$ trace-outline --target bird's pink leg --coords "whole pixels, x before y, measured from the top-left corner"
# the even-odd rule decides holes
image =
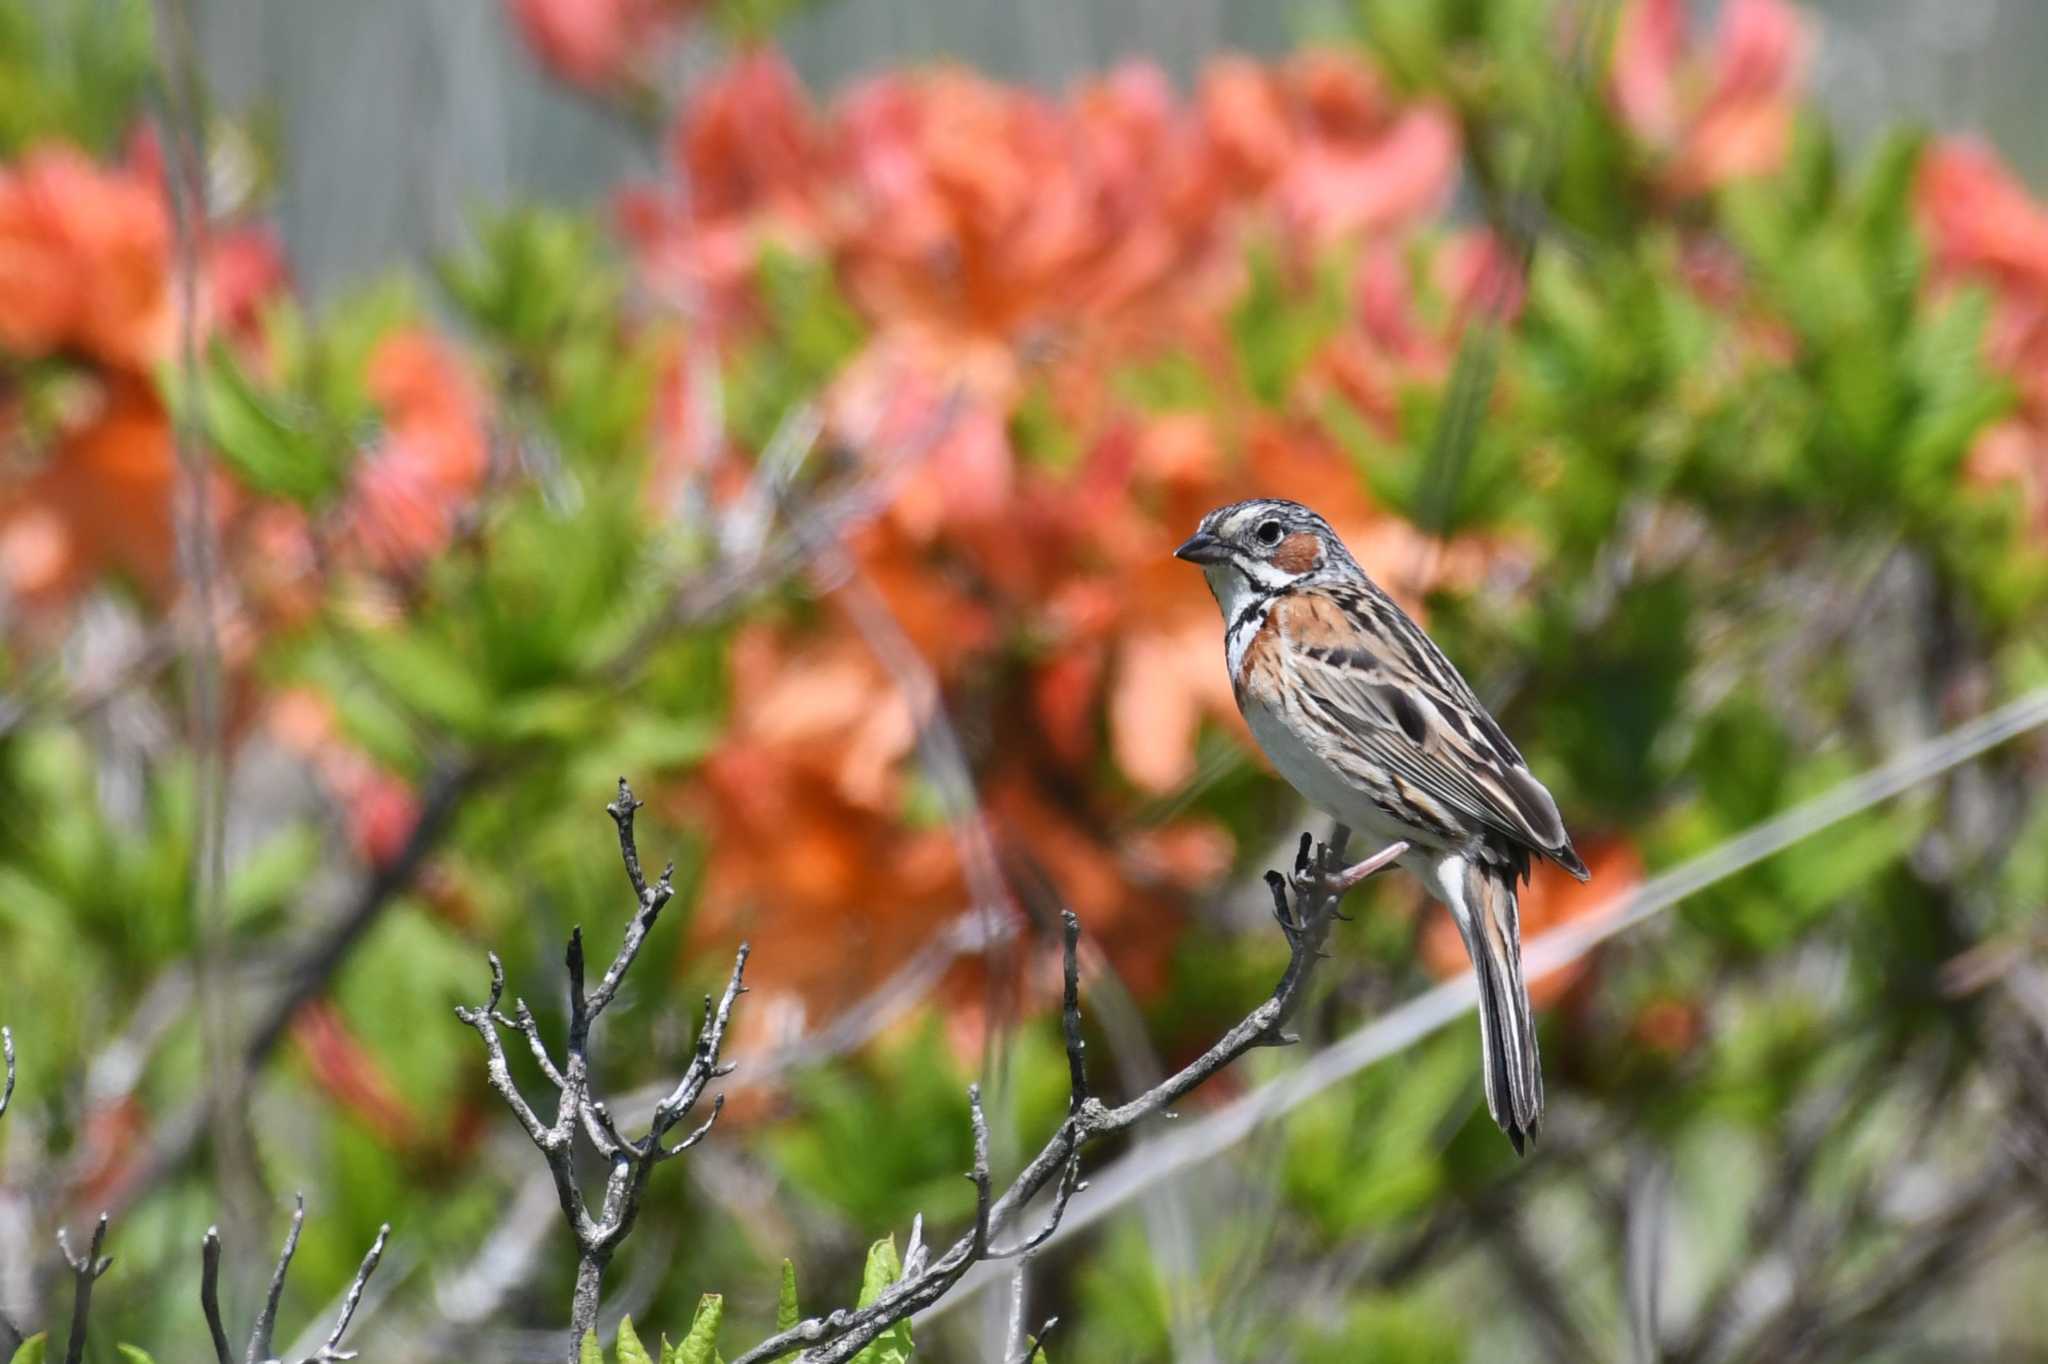
[[[1411,848],[1406,840],[1398,840],[1369,857],[1329,876],[1323,883],[1323,888],[1333,896],[1342,895],[1396,860]]]

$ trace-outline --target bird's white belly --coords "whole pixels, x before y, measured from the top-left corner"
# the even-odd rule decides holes
[[[1301,794],[1322,811],[1370,841],[1381,844],[1400,839],[1417,840],[1418,832],[1395,822],[1303,741],[1280,715],[1256,700],[1249,700],[1242,710],[1253,735],[1281,775]]]

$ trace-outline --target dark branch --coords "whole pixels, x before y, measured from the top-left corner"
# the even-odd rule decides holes
[[[215,1353],[216,1364],[231,1364],[231,1351],[222,1315],[219,1298],[219,1284],[222,1250],[217,1228],[209,1226],[202,1243],[201,1303]]]
[[[66,1230],[58,1229],[57,1238],[61,1252],[74,1277],[74,1298],[72,1318],[65,1356],[65,1364],[80,1364],[84,1353],[93,1287],[113,1262],[101,1254],[108,1227],[108,1216],[103,1213],[97,1221],[88,1249],[82,1257],[73,1253]]]
[[[345,1296],[334,1327],[322,1344],[301,1364],[333,1364],[355,1358],[355,1351],[344,1351],[339,1348],[340,1342],[358,1308],[370,1277],[376,1269],[388,1240],[391,1226],[382,1224],[372,1246],[366,1254]]]
[[[276,1263],[264,1305],[255,1321],[245,1355],[245,1364],[264,1364],[272,1358],[272,1343],[277,1313],[290,1264],[295,1254],[305,1218],[304,1198],[302,1193],[295,1198],[295,1208],[285,1240]]]
[[[289,1268],[294,1257],[305,1219],[304,1195],[298,1195],[288,1233],[275,1266],[265,1302],[254,1323],[245,1355],[245,1364],[279,1364],[271,1350],[277,1314]],[[380,1261],[391,1230],[385,1223],[364,1258],[346,1294],[335,1325],[322,1344],[300,1364],[335,1364],[355,1358],[354,1352],[340,1350],[340,1342],[358,1310],[369,1280]],[[209,1227],[202,1241],[201,1301],[217,1364],[229,1364],[230,1348],[219,1300],[219,1283],[222,1248],[217,1229]]]
[[[1168,1108],[1250,1050],[1292,1041],[1281,1029],[1300,1007],[1344,893],[1398,858],[1408,847],[1398,842],[1353,867],[1340,862],[1348,833],[1340,826],[1327,846],[1315,846],[1305,837],[1291,878],[1270,872],[1277,918],[1291,950],[1289,964],[1271,995],[1199,1057],[1160,1084],[1113,1109],[1088,1094],[1078,1000],[1078,921],[1068,912],[1063,922],[1063,1031],[1069,1063],[1071,1093],[1068,1116],[1000,1198],[986,1203],[987,1159],[986,1127],[977,1090],[970,1090],[970,1120],[974,1126],[977,1208],[973,1227],[944,1252],[914,1272],[910,1267],[869,1306],[806,1320],[767,1339],[733,1360],[731,1364],[761,1364],[801,1349],[800,1364],[844,1364],[894,1324],[939,1301],[975,1263],[1002,1256],[1028,1254],[1052,1235],[1078,1187],[1080,1154],[1087,1145],[1128,1130],[1143,1119]],[[1011,1226],[1050,1184],[1055,1192],[1046,1219],[1011,1250],[993,1250],[993,1239]]]

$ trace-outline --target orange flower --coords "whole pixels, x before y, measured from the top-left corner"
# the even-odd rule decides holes
[[[1667,189],[1678,195],[1693,195],[1734,180],[1774,173],[1782,164],[1788,147],[1798,83],[1811,42],[1807,25],[1785,0],[1729,0],[1722,10],[1709,56],[1686,61],[1686,0],[1634,0],[1620,18],[1609,94],[1625,126],[1664,160],[1661,175]]]
[[[358,467],[345,516],[348,540],[375,566],[391,572],[412,572],[452,540],[457,515],[467,507],[482,484],[489,457],[483,401],[470,376],[442,342],[423,330],[407,329],[380,340],[370,360],[366,386],[385,414],[386,434]]]
[[[152,390],[139,378],[115,377],[98,390],[96,407],[77,425],[62,433],[45,464],[9,494],[7,507],[0,511],[0,564],[9,573],[9,588],[32,606],[47,610],[69,600],[86,584],[109,568],[124,573],[141,589],[161,599],[168,597],[175,578],[175,544],[171,499],[176,470],[168,421]]]
[[[2048,213],[1986,147],[1970,141],[1949,140],[1932,147],[1923,160],[1917,190],[1918,207],[1943,281],[1974,280],[1987,284],[1994,294],[1994,313],[1986,348],[1991,363],[2011,377],[2020,396],[2020,411],[1980,434],[1965,467],[1966,477],[1981,484],[2016,485],[2028,520],[2036,535],[2048,540]]]
[[[2048,291],[2048,210],[2035,202],[2018,179],[1985,145],[1965,138],[1939,141],[1924,155],[1916,197],[1937,257],[1948,268],[1984,271],[2008,285]]]
[[[779,53],[766,48],[749,51],[701,86],[681,110],[669,143],[679,187],[676,192],[645,186],[630,188],[615,200],[622,235],[634,246],[650,283],[673,304],[687,307],[692,321],[726,328],[742,318],[762,246],[770,241],[803,254],[817,250],[824,232],[821,203],[827,186],[828,134],[792,70]]]
[[[158,186],[129,170],[101,168],[70,148],[50,147],[31,152],[17,168],[0,170],[0,346],[30,356],[74,347],[109,365],[143,372],[167,353],[173,318],[168,276],[169,222]]]
[[[527,44],[552,73],[571,84],[599,90],[639,76],[649,69],[661,39],[696,5],[692,0],[509,0],[509,6]]]

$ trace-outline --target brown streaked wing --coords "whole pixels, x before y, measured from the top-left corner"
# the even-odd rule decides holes
[[[1330,594],[1298,590],[1275,602],[1270,619],[1287,645],[1292,675],[1305,700],[1294,712],[1325,733],[1319,749],[1355,778],[1379,768],[1468,821],[1473,836],[1491,830],[1556,860],[1578,875],[1579,864],[1553,801],[1434,644],[1388,600],[1391,613],[1353,607]]]

